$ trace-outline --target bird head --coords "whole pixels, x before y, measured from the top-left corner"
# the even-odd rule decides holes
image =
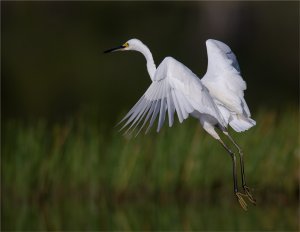
[[[139,49],[143,44],[140,40],[136,39],[131,39],[129,40],[123,44],[117,47],[104,51],[104,53],[107,53],[117,51],[125,51],[132,50],[139,51]]]

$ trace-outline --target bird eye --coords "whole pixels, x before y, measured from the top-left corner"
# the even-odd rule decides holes
[[[129,46],[128,42],[127,42],[123,44],[123,47],[129,47]]]

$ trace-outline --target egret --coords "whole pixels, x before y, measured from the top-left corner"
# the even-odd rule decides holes
[[[147,134],[158,116],[157,133],[161,129],[167,113],[170,128],[173,124],[174,120],[174,114],[176,111],[180,124],[191,115],[198,119],[204,130],[207,132],[223,146],[230,155],[233,166],[233,183],[234,193],[243,210],[247,210],[247,204],[242,197],[247,197],[252,204],[257,204],[246,183],[242,150],[229,134],[228,129],[229,125],[234,131],[241,132],[246,130],[257,124],[251,117],[250,111],[244,98],[244,90],[246,90],[246,84],[240,74],[240,69],[236,57],[229,47],[225,43],[212,39],[208,39],[206,43],[208,58],[208,63],[207,72],[201,80],[188,68],[178,61],[171,57],[166,57],[156,69],[152,54],[147,46],[137,39],[130,39],[122,45],[108,50],[103,53],[118,51],[127,51],[131,50],[141,52],[146,59],[147,70],[152,81],[151,84],[144,94],[121,121],[120,123],[125,122],[121,130],[127,127],[126,133],[132,133],[139,126],[136,136],[143,128],[150,121],[146,131]],[[236,165],[236,156],[223,141],[215,129],[217,129],[225,134],[238,150],[241,169],[242,185],[244,193],[239,192],[238,187]]]

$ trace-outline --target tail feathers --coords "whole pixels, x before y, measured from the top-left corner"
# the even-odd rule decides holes
[[[235,116],[232,116],[232,120],[229,123],[230,126],[237,132],[241,132],[247,130],[256,125],[256,123],[253,119],[244,117],[241,117],[237,115],[233,115]]]

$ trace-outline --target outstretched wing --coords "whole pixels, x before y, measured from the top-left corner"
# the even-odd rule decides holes
[[[249,129],[257,123],[250,118],[251,114],[244,97],[244,92],[246,89],[246,84],[241,75],[240,74],[240,68],[235,55],[227,45],[219,41],[210,39],[206,41],[208,60],[208,66],[206,74],[201,80],[203,84],[207,87],[227,124],[229,123],[230,125],[235,131],[240,132]]]
[[[168,114],[169,124],[170,128],[173,124],[174,120],[174,113],[176,112],[180,122],[188,118],[189,114],[195,111],[205,114],[209,114],[223,125],[225,124],[217,108],[207,90],[201,83],[200,79],[185,66],[171,57],[166,57],[157,69],[152,83],[145,93],[131,110],[127,114],[120,123],[126,121],[121,130],[128,127],[126,133],[132,133],[138,126],[139,128],[137,135],[149,121],[149,123],[146,133],[147,133],[154,123],[158,116],[157,133],[161,128],[165,120],[166,114]]]
[[[250,117],[250,112],[248,107],[244,99],[244,90],[246,90],[246,84],[240,74],[240,68],[237,60],[235,55],[227,45],[222,42],[215,40],[210,39],[206,41],[208,60],[208,66],[207,71],[205,75],[201,80],[204,85],[209,89],[210,94],[227,108],[231,111]]]

